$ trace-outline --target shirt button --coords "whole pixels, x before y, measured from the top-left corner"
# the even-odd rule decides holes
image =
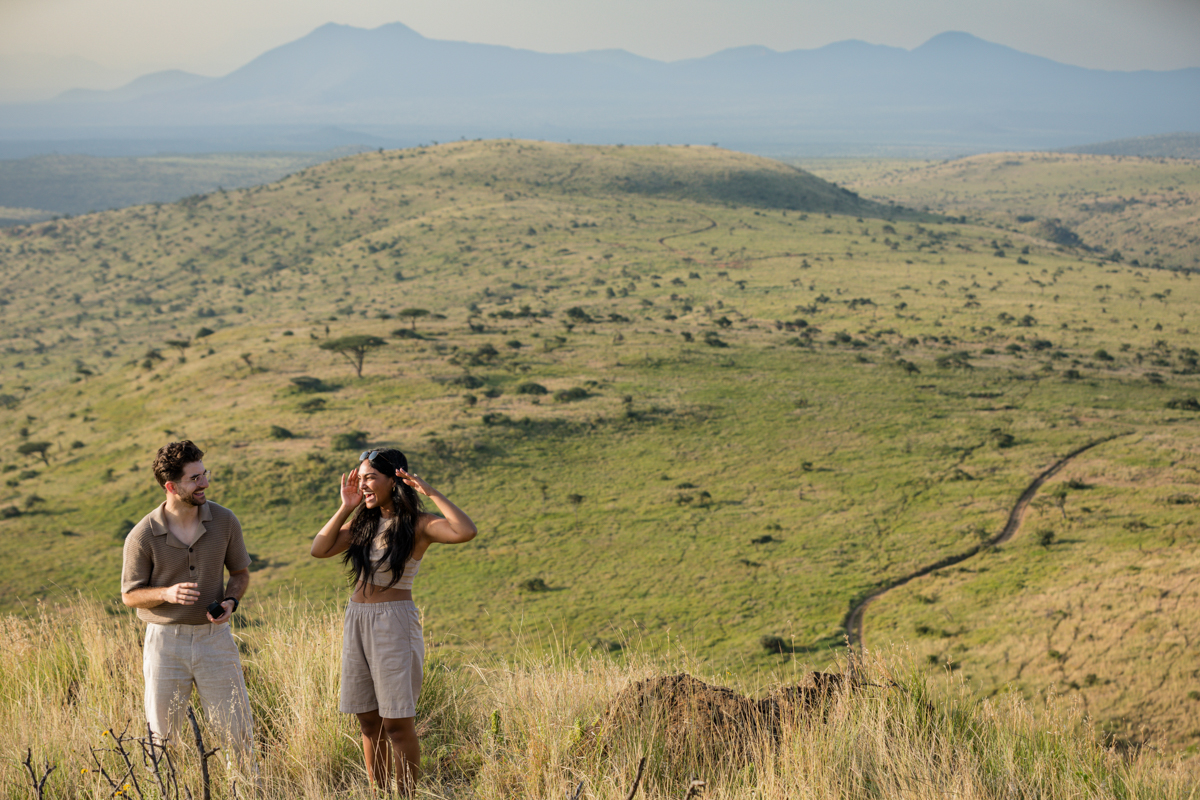
[[[194,570],[195,568],[195,566],[194,565],[189,567],[190,570]]]
[[[189,552],[193,552],[193,548],[189,547]]]

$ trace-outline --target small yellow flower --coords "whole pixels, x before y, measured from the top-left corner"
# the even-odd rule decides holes
[[[86,768],[82,768],[81,770],[81,774],[86,774],[90,771]]]

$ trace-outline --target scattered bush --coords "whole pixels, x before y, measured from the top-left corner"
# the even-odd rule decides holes
[[[534,578],[523,580],[518,586],[522,591],[531,592],[545,592],[550,591],[550,587],[545,582],[542,578]]]
[[[457,377],[448,381],[452,385],[459,386],[466,389],[477,389],[485,385],[483,380],[474,375],[466,374]]]
[[[533,382],[526,382],[516,386],[514,390],[517,395],[543,395],[548,394],[548,390],[540,384]]]
[[[368,440],[368,434],[363,431],[356,430],[349,432],[334,435],[331,440],[331,448],[335,450],[352,450],[365,448]]]
[[[510,424],[511,420],[507,415],[497,412],[493,412],[484,415],[481,419],[482,423],[486,426],[494,426]]]
[[[22,513],[20,509],[14,505],[8,505],[10,506],[0,508],[0,519],[8,519],[21,516]]]
[[[760,646],[769,653],[780,654],[791,652],[792,648],[784,638],[776,635],[762,635],[759,640]]]
[[[305,413],[313,413],[324,410],[326,405],[326,400],[323,398],[312,398],[303,401],[297,405],[298,410]]]
[[[302,392],[320,392],[329,390],[331,387],[327,385],[319,378],[308,376],[300,376],[289,379],[296,390]]]
[[[1200,412],[1200,402],[1195,398],[1178,398],[1170,400],[1166,404],[1166,408],[1174,410],[1180,410]]]
[[[270,438],[277,440],[294,439],[294,434],[289,430],[283,427],[276,425],[271,425],[269,431]]]
[[[575,387],[568,389],[559,391],[554,393],[553,398],[556,402],[570,402],[585,399],[590,396],[586,390],[580,387]]]

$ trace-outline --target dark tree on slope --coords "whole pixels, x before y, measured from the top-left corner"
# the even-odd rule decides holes
[[[363,335],[353,335],[325,341],[320,343],[320,349],[338,353],[347,359],[355,369],[357,376],[361,378],[363,363],[368,352],[386,344],[384,340],[375,336]]]
[[[17,448],[18,453],[26,456],[35,454],[39,455],[47,466],[49,466],[47,453],[51,446],[51,442],[25,442]]]
[[[399,318],[409,318],[411,322],[412,328],[415,332],[415,324],[417,319],[421,317],[428,316],[430,312],[428,310],[420,308],[405,308],[396,313]]]

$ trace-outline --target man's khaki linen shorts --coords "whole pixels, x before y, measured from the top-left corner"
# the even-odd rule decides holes
[[[383,719],[414,718],[423,675],[424,644],[418,610],[412,600],[375,603],[348,602],[344,623],[340,699],[339,709],[344,713],[364,713],[375,709]]]

